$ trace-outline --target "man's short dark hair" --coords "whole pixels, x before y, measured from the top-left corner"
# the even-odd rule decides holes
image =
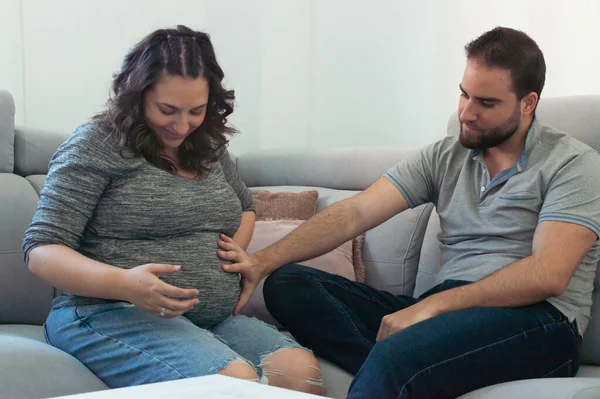
[[[536,42],[523,32],[505,27],[498,27],[486,32],[465,46],[466,57],[470,60],[475,60],[489,67],[499,67],[511,71],[513,91],[516,93],[518,100],[530,93],[535,91],[540,97],[544,85],[546,68],[543,54]]]

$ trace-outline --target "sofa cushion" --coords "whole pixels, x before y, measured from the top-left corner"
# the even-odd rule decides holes
[[[23,260],[22,243],[24,233],[31,221],[39,198],[35,190],[27,180],[14,174],[0,174],[0,309],[0,323],[21,323],[39,324],[43,323],[50,308],[54,293],[54,289],[48,284],[30,273]]]
[[[592,387],[586,388],[576,393],[573,397],[573,399],[598,399],[599,396],[600,398],[600,386],[596,386]]]
[[[596,273],[595,285],[593,293],[593,301],[591,313],[592,317],[588,325],[583,338],[581,360],[584,363],[600,365],[600,280],[600,264],[598,265]]]
[[[0,389],[0,396],[8,398],[43,398],[67,395],[108,389],[106,385],[96,377],[81,363],[69,355],[45,343],[39,341],[38,336],[42,334],[42,327],[21,326],[23,331],[0,325]],[[35,327],[40,333],[27,331]]]
[[[30,339],[38,341],[46,344],[43,328],[42,326],[21,324],[6,324],[4,325],[0,325],[0,335],[7,336],[16,336]]]
[[[414,292],[414,296],[418,297],[425,292],[434,286],[435,277],[441,268],[441,254],[440,243],[437,236],[440,231],[440,225],[439,216],[434,208],[431,213],[423,240],[420,254],[420,258]]]
[[[14,166],[14,123],[15,105],[12,96],[9,92],[0,89],[0,173],[12,173]]]
[[[26,177],[26,179],[32,186],[36,191],[39,197],[42,188],[44,186],[47,175],[31,175]]]
[[[327,398],[342,399],[346,398],[351,383],[353,378],[353,375],[327,360],[317,356],[317,358],[320,364],[323,376],[324,387],[325,391],[324,394]],[[282,331],[283,334],[289,336],[294,337],[287,331]]]
[[[576,376],[579,377],[596,377],[600,378],[600,367],[593,365],[580,365],[579,369]]]
[[[324,388],[324,395],[329,398],[340,399],[346,398],[351,383],[353,378],[353,375],[325,359],[318,357],[323,376]]]
[[[538,118],[541,122],[549,125],[574,137],[600,152],[600,135],[598,134],[600,129],[600,95],[586,95],[584,96],[573,96],[549,98],[542,97],[536,112]]]
[[[553,398],[558,399],[572,399],[577,394],[590,387],[600,387],[600,378],[551,378],[516,381],[495,385],[477,390],[459,397],[461,399],[521,399],[542,398],[549,399]]]
[[[369,231],[365,237],[365,244],[363,252],[363,260],[365,264],[365,282],[371,286],[390,292],[396,295],[414,295],[417,272],[420,259],[422,241],[425,234],[428,220],[433,208],[432,204],[425,204],[409,210],[395,216],[379,226]]]
[[[271,192],[267,190],[255,189],[250,189],[256,211],[256,221],[277,220],[307,220],[315,214],[318,197],[318,192],[314,190],[305,191],[297,193],[285,192]]]

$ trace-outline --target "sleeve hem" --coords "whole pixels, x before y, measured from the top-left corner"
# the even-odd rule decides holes
[[[596,223],[588,219],[577,216],[568,215],[562,214],[551,213],[549,214],[544,214],[540,215],[538,219],[538,223],[544,221],[552,221],[565,222],[577,224],[581,226],[589,228],[591,230],[600,238],[600,226]]]
[[[413,198],[407,189],[393,176],[388,172],[387,171],[384,175],[385,179],[386,178],[396,186],[403,195],[409,204],[410,208],[415,208],[417,205]]]

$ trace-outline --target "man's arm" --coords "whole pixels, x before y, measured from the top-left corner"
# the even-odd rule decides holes
[[[336,248],[345,242],[378,225],[397,214],[407,209],[409,205],[400,191],[386,178],[380,178],[366,190],[348,199],[339,202],[325,209],[312,217],[278,242],[255,254],[257,259],[265,268],[266,275],[285,264],[299,262],[322,255]]]
[[[343,243],[380,224],[408,208],[435,201],[437,190],[437,182],[441,175],[436,166],[440,161],[439,154],[455,142],[451,137],[432,144],[404,159],[390,169],[379,179],[365,190],[357,195],[328,207],[300,226],[275,244],[255,254],[256,263],[265,271],[265,275],[288,263],[299,262],[319,256],[336,248]]]
[[[222,235],[218,244],[220,249],[217,254],[221,259],[231,262],[222,266],[223,271],[242,274],[242,289],[239,300],[234,311],[234,315],[245,305],[262,278],[287,263],[299,262],[319,256],[336,248],[343,243],[376,226],[406,209],[410,206],[414,207],[429,202],[435,202],[437,192],[435,166],[439,152],[444,146],[452,145],[452,141],[446,139],[431,145],[389,169],[386,174],[361,193],[328,207],[301,225],[275,244],[252,255],[248,255],[231,239]]]
[[[517,307],[540,302],[550,297],[559,296],[564,292],[573,274],[598,237],[592,230],[576,224],[552,221],[543,221],[538,224],[534,235],[532,255],[499,270],[487,277],[477,282],[445,291],[431,296],[411,307],[384,317],[378,336],[378,340],[416,323],[444,313],[475,307]]]
[[[381,178],[364,191],[355,196],[332,205],[311,218],[275,244],[250,256],[235,243],[231,238],[221,235],[217,255],[222,259],[233,263],[222,265],[223,271],[242,274],[242,288],[238,302],[234,310],[235,315],[246,304],[262,278],[287,263],[298,262],[316,257],[332,250],[352,238],[382,223],[386,220],[408,208],[408,204],[401,192],[385,178]]]

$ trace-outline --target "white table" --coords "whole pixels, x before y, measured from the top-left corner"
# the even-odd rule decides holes
[[[122,388],[59,397],[66,399],[160,399],[168,398],[189,399],[207,398],[214,399],[248,398],[265,399],[285,398],[294,399],[314,399],[322,397],[279,388],[220,375],[207,376]]]

